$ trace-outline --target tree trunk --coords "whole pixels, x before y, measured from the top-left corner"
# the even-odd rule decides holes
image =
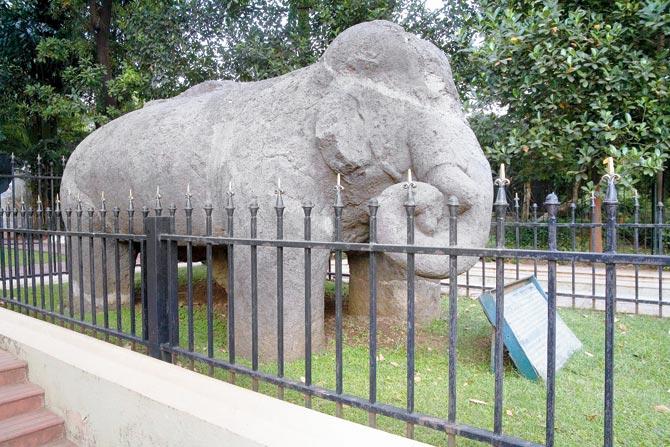
[[[115,107],[117,104],[116,100],[109,95],[108,83],[113,79],[113,67],[111,55],[110,40],[112,9],[112,0],[90,0],[89,5],[91,21],[90,28],[94,36],[96,49],[96,58],[98,63],[106,69],[103,78],[103,83],[96,99],[96,107],[99,113],[106,114],[109,107]]]
[[[657,196],[656,198],[657,202],[664,203],[664,199],[663,178],[664,171],[663,167],[656,173],[656,184]],[[664,50],[665,46],[665,36],[663,32],[660,32],[658,37],[657,50],[660,52]],[[656,203],[653,205],[656,206]]]
[[[526,222],[529,218],[530,209],[531,193],[531,182],[528,181],[523,184],[523,196],[522,213],[521,220]]]

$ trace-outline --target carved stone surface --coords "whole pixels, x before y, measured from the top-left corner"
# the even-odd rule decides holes
[[[407,315],[407,285],[405,269],[394,262],[388,256],[379,256],[377,263],[377,316],[382,317],[387,317],[404,320]],[[368,255],[349,253],[348,258],[349,270],[357,273],[352,275],[349,284],[349,290],[347,312],[353,315],[369,315],[370,289],[368,261]],[[415,323],[420,324],[428,323],[440,317],[440,292],[441,288],[439,279],[429,279],[415,276]]]
[[[344,210],[342,235],[346,241],[366,241],[368,236],[367,201],[401,181],[410,167],[418,180],[439,191],[441,202],[433,202],[443,215],[448,197],[455,194],[461,204],[460,224],[471,235],[463,243],[483,246],[489,230],[492,189],[489,166],[462,112],[446,55],[437,48],[389,22],[377,21],[354,26],[337,37],[317,63],[277,78],[256,82],[209,81],[194,87],[172,99],[149,102],[143,109],[131,112],[96,130],[77,147],[66,166],[61,193],[65,207],[76,207],[75,198],[80,193],[85,208],[98,205],[101,191],[105,191],[108,207],[127,204],[128,189],[134,190],[136,208],[153,207],[156,187],[160,186],[164,209],[172,202],[182,209],[187,182],[193,191],[194,234],[204,234],[204,204],[210,200],[214,206],[213,234],[225,234],[225,193],[230,180],[235,192],[235,235],[249,236],[249,204],[254,197],[258,202],[258,237],[275,237],[274,189],[281,176],[285,208],[285,239],[301,239],[303,230],[302,200],[312,200],[312,239],[330,240],[333,236],[332,206],[336,173],[342,173]],[[285,358],[298,358],[304,347],[304,270],[302,250],[284,250]],[[276,249],[258,248],[259,336],[261,357],[269,360],[276,351]],[[250,259],[248,246],[235,247],[235,300],[237,353],[247,357],[250,350]],[[324,281],[329,253],[324,250],[312,250],[312,331],[315,350],[323,345]],[[432,241],[429,245],[446,245],[445,218],[422,238],[418,228],[417,241]],[[427,262],[419,274],[431,278],[445,277],[446,258],[436,262]],[[404,242],[404,233],[382,230],[383,202],[380,211],[380,239],[398,243]],[[216,253],[218,282],[227,260],[224,253]],[[176,232],[186,231],[182,210],[177,213]],[[402,225],[405,216],[402,209],[391,218]],[[126,228],[127,213],[122,213],[121,229]],[[143,227],[137,218],[136,232]],[[402,267],[402,258],[393,259]]]

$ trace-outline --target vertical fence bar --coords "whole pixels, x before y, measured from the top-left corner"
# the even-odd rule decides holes
[[[284,298],[283,283],[284,279],[283,264],[283,247],[279,246],[276,249],[277,280],[276,287],[277,337],[277,374],[279,378],[284,378]],[[278,184],[276,192],[276,201],[275,205],[276,219],[276,236],[277,240],[283,239],[283,220],[284,206],[282,196],[283,192]],[[284,399],[284,387],[279,385],[277,390],[279,399]]]
[[[37,189],[38,197],[41,197],[43,195],[42,182],[42,159],[41,154],[38,153],[36,159],[37,175],[38,187]]]
[[[5,243],[5,213],[2,207],[2,203],[0,201],[0,272],[2,283],[2,294],[3,298],[7,298],[7,285],[6,281],[7,279],[5,265],[5,254],[6,250]],[[9,309],[14,309],[13,304]],[[10,285],[11,283],[11,273],[10,275]],[[10,302],[13,297],[10,296]]]
[[[407,356],[406,395],[406,408],[408,413],[413,413],[415,408],[415,253],[408,253],[406,256],[407,262],[406,271],[407,293],[407,320],[406,324],[407,334]],[[404,186],[407,191],[407,197],[404,205],[406,213],[406,241],[407,245],[414,245],[415,235],[415,217],[416,205],[413,190],[417,187],[409,178],[408,181]],[[414,424],[408,422],[406,425],[406,437],[410,438],[414,438]],[[450,279],[450,283],[455,281]],[[373,310],[371,307],[371,314]]]
[[[606,274],[605,293],[606,297],[605,334],[605,372],[604,407],[604,447],[612,447],[614,440],[614,429],[613,425],[614,409],[614,334],[616,295],[616,265],[612,263],[606,263]],[[615,253],[617,249],[617,208],[618,202],[615,184],[616,174],[606,176],[608,183],[605,204],[607,216],[606,233],[607,252]]]
[[[37,306],[37,294],[36,273],[35,269],[34,236],[30,231],[27,235],[27,245],[28,249],[26,254],[27,262],[27,267],[24,274],[29,275],[31,280],[32,300],[33,306]],[[27,211],[27,223],[26,230],[32,230],[34,226],[33,223],[34,211],[31,205]],[[28,287],[26,281],[26,288]]]
[[[547,391],[546,398],[546,426],[545,431],[547,447],[554,447],[555,411],[555,385],[556,363],[556,288],[557,262],[554,260],[548,260],[547,323],[547,378],[546,387]],[[557,196],[553,193],[547,196],[544,204],[549,216],[548,225],[548,247],[549,251],[557,251],[557,221],[556,216],[560,203]]]
[[[212,256],[212,247],[211,243],[207,243],[206,248],[207,278],[206,290],[207,296],[206,312],[207,328],[207,354],[209,358],[213,358],[214,354],[214,336],[213,332],[214,328],[213,319],[214,314],[213,303],[213,294],[212,285],[213,279]],[[213,208],[211,204],[207,203],[205,206],[206,220],[206,236],[212,236],[212,212]],[[213,375],[213,365],[209,364],[209,374]]]
[[[638,190],[634,190],[633,202],[634,206],[634,227],[633,231],[634,241],[634,252],[639,255],[639,227],[638,229],[639,221],[639,197],[637,191]],[[639,264],[634,264],[635,298],[635,314],[639,314]]]
[[[23,280],[23,288],[24,298],[25,304],[29,304],[29,290],[28,283],[29,267],[28,265],[30,256],[29,249],[29,242],[25,231],[28,227],[27,216],[27,211],[24,200],[22,197],[21,204],[21,217],[23,233],[22,239],[23,255],[23,270],[22,274]]]
[[[342,250],[335,250],[335,307],[336,329],[336,338],[335,342],[336,348],[336,394],[343,394],[343,309],[342,286]],[[334,211],[335,237],[336,242],[342,241],[342,215],[344,207],[341,195],[343,188],[339,182],[335,187],[335,202],[333,206]],[[336,417],[343,417],[343,408],[339,400],[336,404]]]
[[[539,223],[537,209],[538,211],[538,207],[537,203],[532,203],[533,223],[533,249],[537,251],[538,245],[538,225]],[[533,267],[534,275],[537,279],[537,260],[533,258]]]
[[[51,159],[49,162],[49,171],[50,175],[49,182],[50,184],[49,207],[54,208],[55,199],[54,178],[54,164]],[[49,250],[53,253],[55,253],[55,245],[56,237],[49,234],[48,237]],[[59,259],[53,259],[53,257],[49,257],[49,261],[53,271],[57,269],[55,262],[59,262]],[[55,225],[50,224],[49,228],[54,229]]]
[[[68,232],[66,236],[66,268],[68,275],[68,313],[70,318],[74,318],[74,300],[73,279],[74,269],[72,261],[73,255],[72,238],[71,234],[72,228],[72,208],[68,207],[65,211],[66,219],[66,228]]]
[[[140,267],[141,289],[141,327],[143,340],[148,340],[148,292],[147,288],[146,241],[140,241],[140,257],[141,263]],[[147,206],[143,206],[141,211],[143,218],[143,222],[149,215],[149,210]]]
[[[308,387],[312,385],[312,340],[311,281],[311,247],[305,247],[304,252],[305,312],[304,316],[305,332],[305,349],[304,353],[305,367],[305,383]],[[302,205],[304,216],[304,240],[307,241],[311,240],[311,214],[313,206],[312,202],[305,200]],[[304,398],[306,407],[311,408],[312,406],[311,394],[305,394]],[[328,261],[330,265],[330,255]]]
[[[571,202],[570,207],[571,218],[570,222],[571,238],[571,249],[573,252],[576,251],[576,204],[573,202]],[[576,264],[574,258],[571,262],[571,307],[574,309],[576,306]]]
[[[482,283],[481,286],[481,292],[483,293],[486,289],[486,279],[485,262],[485,258],[483,255],[481,258]]]
[[[227,280],[228,288],[227,292],[228,296],[228,322],[227,326],[228,332],[228,354],[230,363],[234,364],[236,359],[235,348],[235,289],[234,284],[235,278],[234,267],[235,263],[234,258],[234,245],[231,243],[227,245],[227,257],[228,265]],[[234,213],[235,209],[233,199],[232,183],[231,181],[227,195],[226,214],[227,212],[227,231],[228,237],[234,237]],[[235,383],[235,374],[231,371],[229,377],[231,383]]]
[[[55,191],[54,184],[54,165],[53,160],[49,160],[49,176],[50,190],[49,201],[49,205],[53,205],[55,196],[54,195]]]
[[[595,194],[592,190],[591,196],[590,211],[591,222],[590,237],[590,246],[591,252],[595,252],[596,246],[596,224],[597,226],[596,217],[596,205]],[[592,309],[596,309],[596,268],[594,262],[591,265],[591,273]]]
[[[369,399],[370,403],[376,403],[377,395],[377,262],[377,252],[371,251],[369,255],[369,290],[370,292],[369,309]],[[379,206],[377,200],[373,198],[368,203],[370,217],[369,224],[369,241],[371,245],[375,244],[377,240],[377,222],[376,217]],[[372,427],[376,427],[376,412],[368,411],[368,424]]]
[[[193,290],[193,271],[192,242],[190,241],[186,245],[187,263],[187,318],[187,344],[189,352],[193,353],[195,348],[194,343],[194,313]],[[190,236],[192,233],[192,216],[193,210],[191,198],[190,185],[187,185],[186,200],[185,209],[184,207],[186,226],[186,234]],[[192,358],[189,361],[189,365],[190,369],[194,369],[194,362]]]
[[[102,236],[100,241],[101,245],[101,265],[103,312],[103,324],[105,329],[109,329],[109,305],[108,286],[107,263],[107,237]],[[100,230],[103,234],[107,232],[106,227],[107,224],[106,219],[107,212],[104,191],[101,195],[101,207],[99,211],[101,227]],[[105,340],[109,340],[108,332],[105,332]]]
[[[91,310],[91,320],[94,327],[97,323],[97,305],[96,300],[95,267],[94,245],[93,228],[94,207],[89,207],[88,214],[88,232],[90,233],[89,238],[89,258],[90,288]]]
[[[18,227],[17,225],[19,221],[18,218],[18,211],[16,207],[16,204],[13,200],[12,209],[12,214],[13,242],[13,251],[14,271],[14,275],[16,279],[16,297],[17,301],[21,302],[21,291],[20,276],[19,255],[18,257],[19,249],[18,242],[19,234],[17,231]],[[11,184],[14,189],[14,177]],[[12,161],[13,159],[13,153],[12,155]]]
[[[168,307],[169,343],[171,347],[179,347],[180,343],[178,281],[178,250],[176,241],[168,241],[167,246],[168,268],[167,267],[168,278],[167,291]],[[176,232],[176,211],[177,209],[175,204],[171,204],[168,208],[170,226],[169,230],[172,235]],[[176,354],[172,353],[171,358],[172,363],[176,361]]]
[[[257,371],[258,367],[258,301],[257,278],[257,245],[250,245],[251,269],[251,314],[252,319],[251,323],[252,331],[252,370]],[[257,236],[257,215],[259,207],[255,198],[249,206],[250,216],[250,237],[254,240]],[[252,389],[258,392],[258,379],[254,377],[252,380]]]
[[[13,256],[12,252],[11,241],[13,234],[11,231],[7,231],[6,236],[3,230],[3,235],[4,239],[2,247],[2,255],[4,260],[6,257],[8,286],[10,302],[14,300],[14,289],[13,285],[14,277],[12,266],[12,262]],[[0,208],[0,212],[4,219],[3,224],[3,228],[11,228],[11,213],[9,204],[6,204],[5,209]],[[3,295],[7,296],[4,288],[3,288]],[[3,286],[6,284],[3,279]],[[3,275],[5,271],[3,267]],[[14,309],[13,305],[11,309]]]
[[[457,400],[457,385],[456,381],[457,369],[457,333],[458,311],[458,286],[457,281],[450,279],[457,277],[458,269],[458,261],[456,255],[449,255],[449,262],[449,341],[448,354],[449,358],[448,375],[448,421],[453,424],[456,422]],[[459,203],[456,196],[451,196],[448,201],[449,217],[449,245],[453,247],[457,246],[458,240],[458,221]],[[456,447],[456,436],[451,432],[448,437],[448,447]]]
[[[496,256],[496,314],[494,356],[495,390],[494,419],[494,431],[497,435],[502,433],[503,420],[503,375],[504,371],[503,356],[504,345],[503,340],[504,310],[504,257]],[[496,181],[498,188],[496,200],[494,204],[496,216],[496,248],[504,248],[505,242],[505,217],[508,204],[506,197],[505,187],[510,181],[504,177],[504,172],[501,172],[502,175]],[[536,204],[534,204],[534,214],[536,217]],[[535,237],[537,232],[534,225]]]
[[[37,234],[38,244],[38,259],[39,265],[40,287],[40,305],[42,309],[46,309],[45,289],[44,254],[44,249],[42,233]],[[36,216],[37,218],[35,228],[37,230],[43,230],[43,225],[44,211],[42,205],[41,199],[38,195],[37,203]],[[36,270],[34,273],[37,274]]]
[[[663,229],[664,217],[664,206],[662,202],[659,201],[657,211],[657,223],[658,221],[657,230],[657,237],[658,241],[657,248],[657,255],[664,255],[664,233]],[[658,316],[661,317],[663,316],[663,267],[658,265]]]
[[[14,212],[14,216],[16,220],[16,186],[16,179],[16,162],[15,155],[16,154],[12,153],[10,159],[11,181],[11,206]],[[16,221],[14,219],[14,224],[12,228],[16,229]],[[16,232],[15,237],[16,239]],[[18,271],[17,274],[18,277]]]
[[[520,226],[519,203],[519,198],[518,193],[515,193],[514,201],[515,217],[515,249],[520,249]],[[519,280],[520,276],[519,258],[515,256],[515,279]]]
[[[136,255],[134,251],[134,244],[132,240],[128,240],[128,251],[129,261],[128,265],[129,281],[129,292],[130,314],[130,332],[132,336],[136,335],[136,307],[135,284],[135,277]],[[128,217],[128,234],[132,235],[134,232],[134,208],[132,191],[129,192],[129,203],[127,211]],[[135,348],[134,342],[132,347]]]
[[[115,286],[115,299],[116,321],[116,329],[120,334],[123,330],[122,317],[121,279],[120,252],[118,233],[120,233],[120,208],[116,206],[112,209],[113,221],[113,231],[116,236],[114,239],[114,264]]]
[[[55,309],[55,302],[53,282],[54,276],[54,271],[55,267],[53,261],[57,258],[55,252],[54,239],[51,234],[53,227],[53,215],[51,207],[46,207],[46,221],[45,223],[47,239],[47,264],[48,276],[49,298],[49,310],[54,313]],[[54,323],[55,319],[52,315],[51,321]]]
[[[54,244],[56,251],[56,260],[58,284],[59,308],[59,313],[64,316],[64,300],[63,277],[62,248],[62,235],[54,236]],[[62,220],[62,213],[59,195],[56,194],[55,210],[54,214],[55,218],[55,228],[58,233],[62,230],[61,222]]]

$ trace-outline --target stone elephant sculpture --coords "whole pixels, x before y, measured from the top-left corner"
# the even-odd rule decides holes
[[[226,235],[224,208],[229,181],[235,192],[235,236],[249,236],[249,202],[258,200],[258,237],[275,237],[274,193],[278,176],[284,191],[285,239],[302,239],[304,199],[313,202],[312,239],[333,240],[333,188],[338,172],[342,176],[344,211],[342,223],[344,241],[364,242],[368,240],[368,200],[396,186],[411,168],[418,181],[417,244],[448,245],[447,197],[454,196],[460,201],[459,241],[462,246],[483,246],[488,238],[493,185],[489,165],[462,112],[447,57],[440,49],[386,21],[374,21],[354,26],[339,35],[315,64],[279,77],[257,82],[209,81],[193,87],[174,98],[152,102],[97,129],[76,148],[66,166],[60,190],[64,208],[75,207],[79,195],[84,208],[98,207],[103,190],[109,206],[127,204],[129,188],[134,192],[136,210],[143,206],[153,208],[156,189],[159,185],[164,208],[172,202],[182,209],[188,183],[193,194],[193,233],[204,234],[204,204],[213,203],[213,235]],[[300,357],[304,348],[304,279],[303,252],[299,249],[284,249],[285,358]],[[258,253],[259,333],[261,358],[271,359],[276,353],[276,278],[275,249],[260,247]],[[248,247],[236,247],[235,278],[236,350],[241,356],[250,353],[250,262]],[[312,337],[315,350],[324,344],[324,280],[328,268],[329,252],[315,249],[312,255]],[[379,213],[379,243],[405,243],[403,197],[383,201]],[[417,274],[426,278],[446,278],[448,262],[444,257],[418,256]],[[225,255],[225,246],[215,254],[216,281],[225,286]],[[176,232],[186,231],[181,209],[176,220]],[[111,260],[108,268],[109,291],[114,290]],[[121,229],[127,228],[127,214],[121,213]],[[74,289],[80,287],[80,280],[73,271]],[[402,267],[403,257],[396,257],[391,261]],[[461,271],[470,265],[461,262]]]

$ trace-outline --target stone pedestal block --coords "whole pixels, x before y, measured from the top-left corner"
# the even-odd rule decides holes
[[[382,317],[390,317],[405,320],[407,316],[407,283],[405,270],[396,264],[389,258],[383,255],[377,255],[377,316]],[[348,258],[350,275],[348,305],[348,313],[355,315],[368,315],[370,294],[369,271],[368,255],[349,253]],[[427,279],[415,276],[415,324],[426,324],[440,317],[440,280]]]

